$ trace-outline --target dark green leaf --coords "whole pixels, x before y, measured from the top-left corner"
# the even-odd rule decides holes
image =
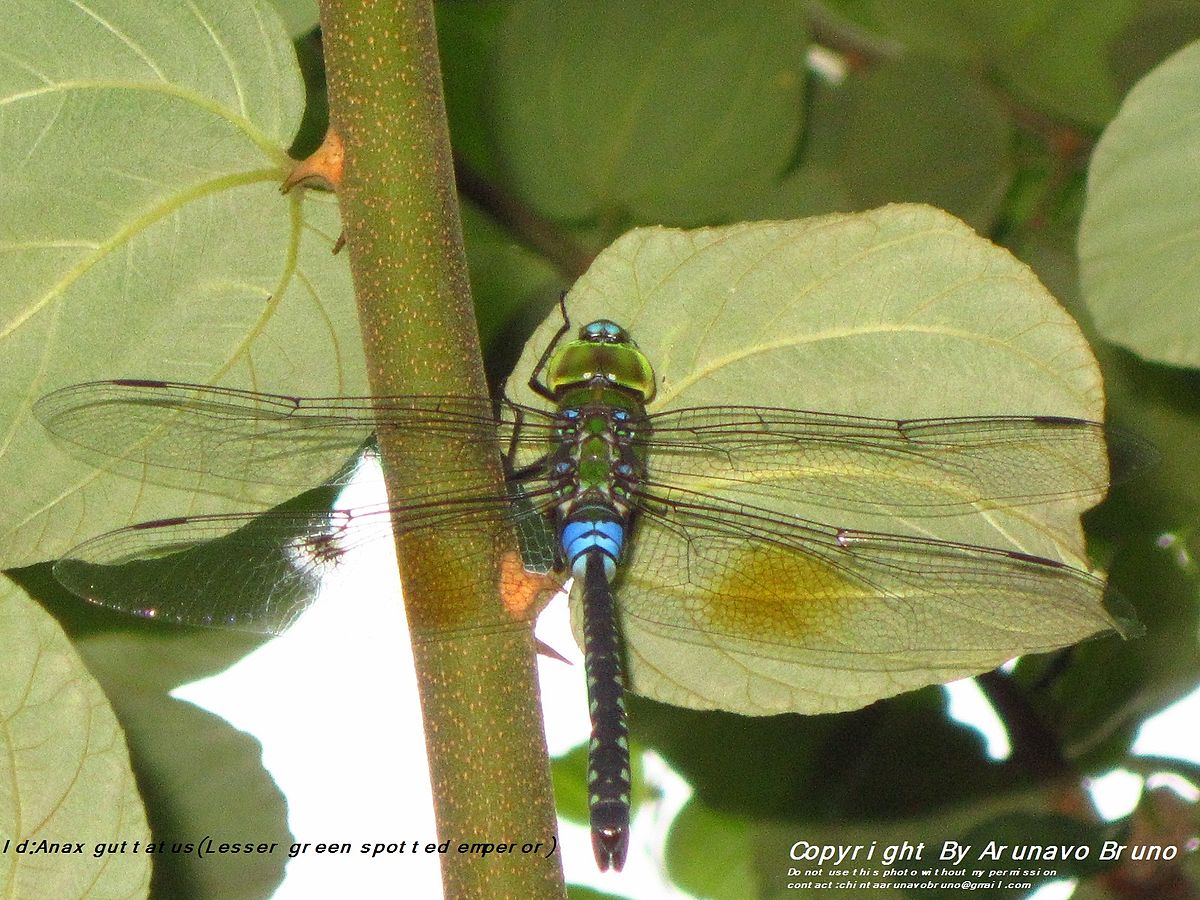
[[[865,208],[893,201],[916,201],[938,206],[961,217],[977,228],[986,228],[994,218],[1011,177],[1011,128],[996,97],[980,84],[959,71],[929,59],[907,58],[878,68],[860,80],[850,80],[845,101],[851,106],[839,156],[847,186],[857,208]]]
[[[756,874],[752,867],[753,850],[751,831],[744,821],[715,812],[693,798],[677,816],[668,835],[665,853],[670,877],[675,884],[697,896],[719,900],[740,900],[759,895]]]
[[[599,6],[580,0],[531,0],[516,5],[504,25],[497,60],[493,127],[512,186],[544,214],[558,220],[631,218],[637,221],[696,222],[724,216],[746,193],[778,177],[791,155],[799,132],[807,34],[799,5],[781,0],[749,5],[731,0],[641,2]]]

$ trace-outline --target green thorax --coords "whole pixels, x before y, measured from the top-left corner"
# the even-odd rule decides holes
[[[602,507],[612,507],[622,479],[617,476],[617,466],[644,475],[644,449],[634,443],[635,434],[646,432],[645,405],[655,394],[655,376],[649,361],[623,329],[608,320],[597,320],[581,328],[578,338],[555,351],[547,366],[546,383],[557,399],[561,421],[559,463],[568,463],[573,474],[572,502],[561,514],[565,519],[572,505],[598,503]]]
[[[652,400],[655,393],[655,376],[649,361],[624,329],[607,320],[597,320],[581,328],[578,338],[559,348],[552,356],[547,366],[546,384],[560,400],[560,407],[590,403],[604,403],[629,408],[631,399],[635,408]]]

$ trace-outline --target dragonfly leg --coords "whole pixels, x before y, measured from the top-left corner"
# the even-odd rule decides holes
[[[563,323],[540,357],[528,382],[530,389],[540,396],[553,402],[557,402],[558,398],[552,390],[539,379],[541,373],[557,345],[569,331],[571,326],[565,303],[567,291],[560,293],[559,306],[563,319]]]
[[[544,473],[546,464],[552,454],[547,453],[532,462],[518,468],[511,468],[510,462],[506,460],[506,479],[511,482],[518,482],[527,480],[537,475]]]
[[[513,414],[513,426],[508,449],[504,456],[504,467],[507,474],[513,475],[512,462],[516,456],[516,450],[519,440],[520,433],[525,421],[524,410],[512,402],[502,393],[500,402],[510,408]]]

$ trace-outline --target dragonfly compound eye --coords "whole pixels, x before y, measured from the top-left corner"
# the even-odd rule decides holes
[[[631,343],[628,333],[620,326],[610,320],[598,320],[585,325],[580,331],[580,339],[590,343]]]

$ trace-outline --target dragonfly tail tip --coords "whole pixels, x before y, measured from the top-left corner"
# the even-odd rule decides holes
[[[629,830],[627,826],[618,826],[609,828],[593,828],[592,835],[593,849],[598,866],[601,871],[607,871],[610,867],[616,872],[622,871],[626,858],[629,844]]]

